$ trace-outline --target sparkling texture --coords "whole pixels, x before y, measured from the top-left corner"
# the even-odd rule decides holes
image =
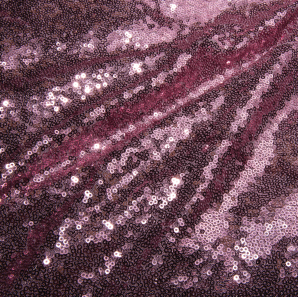
[[[0,62],[0,290],[4,296],[269,296],[297,296],[298,252],[298,81],[298,5],[293,1],[257,1],[253,2],[230,0],[199,1],[187,0],[54,1],[24,2],[7,0],[0,4],[1,33]]]

